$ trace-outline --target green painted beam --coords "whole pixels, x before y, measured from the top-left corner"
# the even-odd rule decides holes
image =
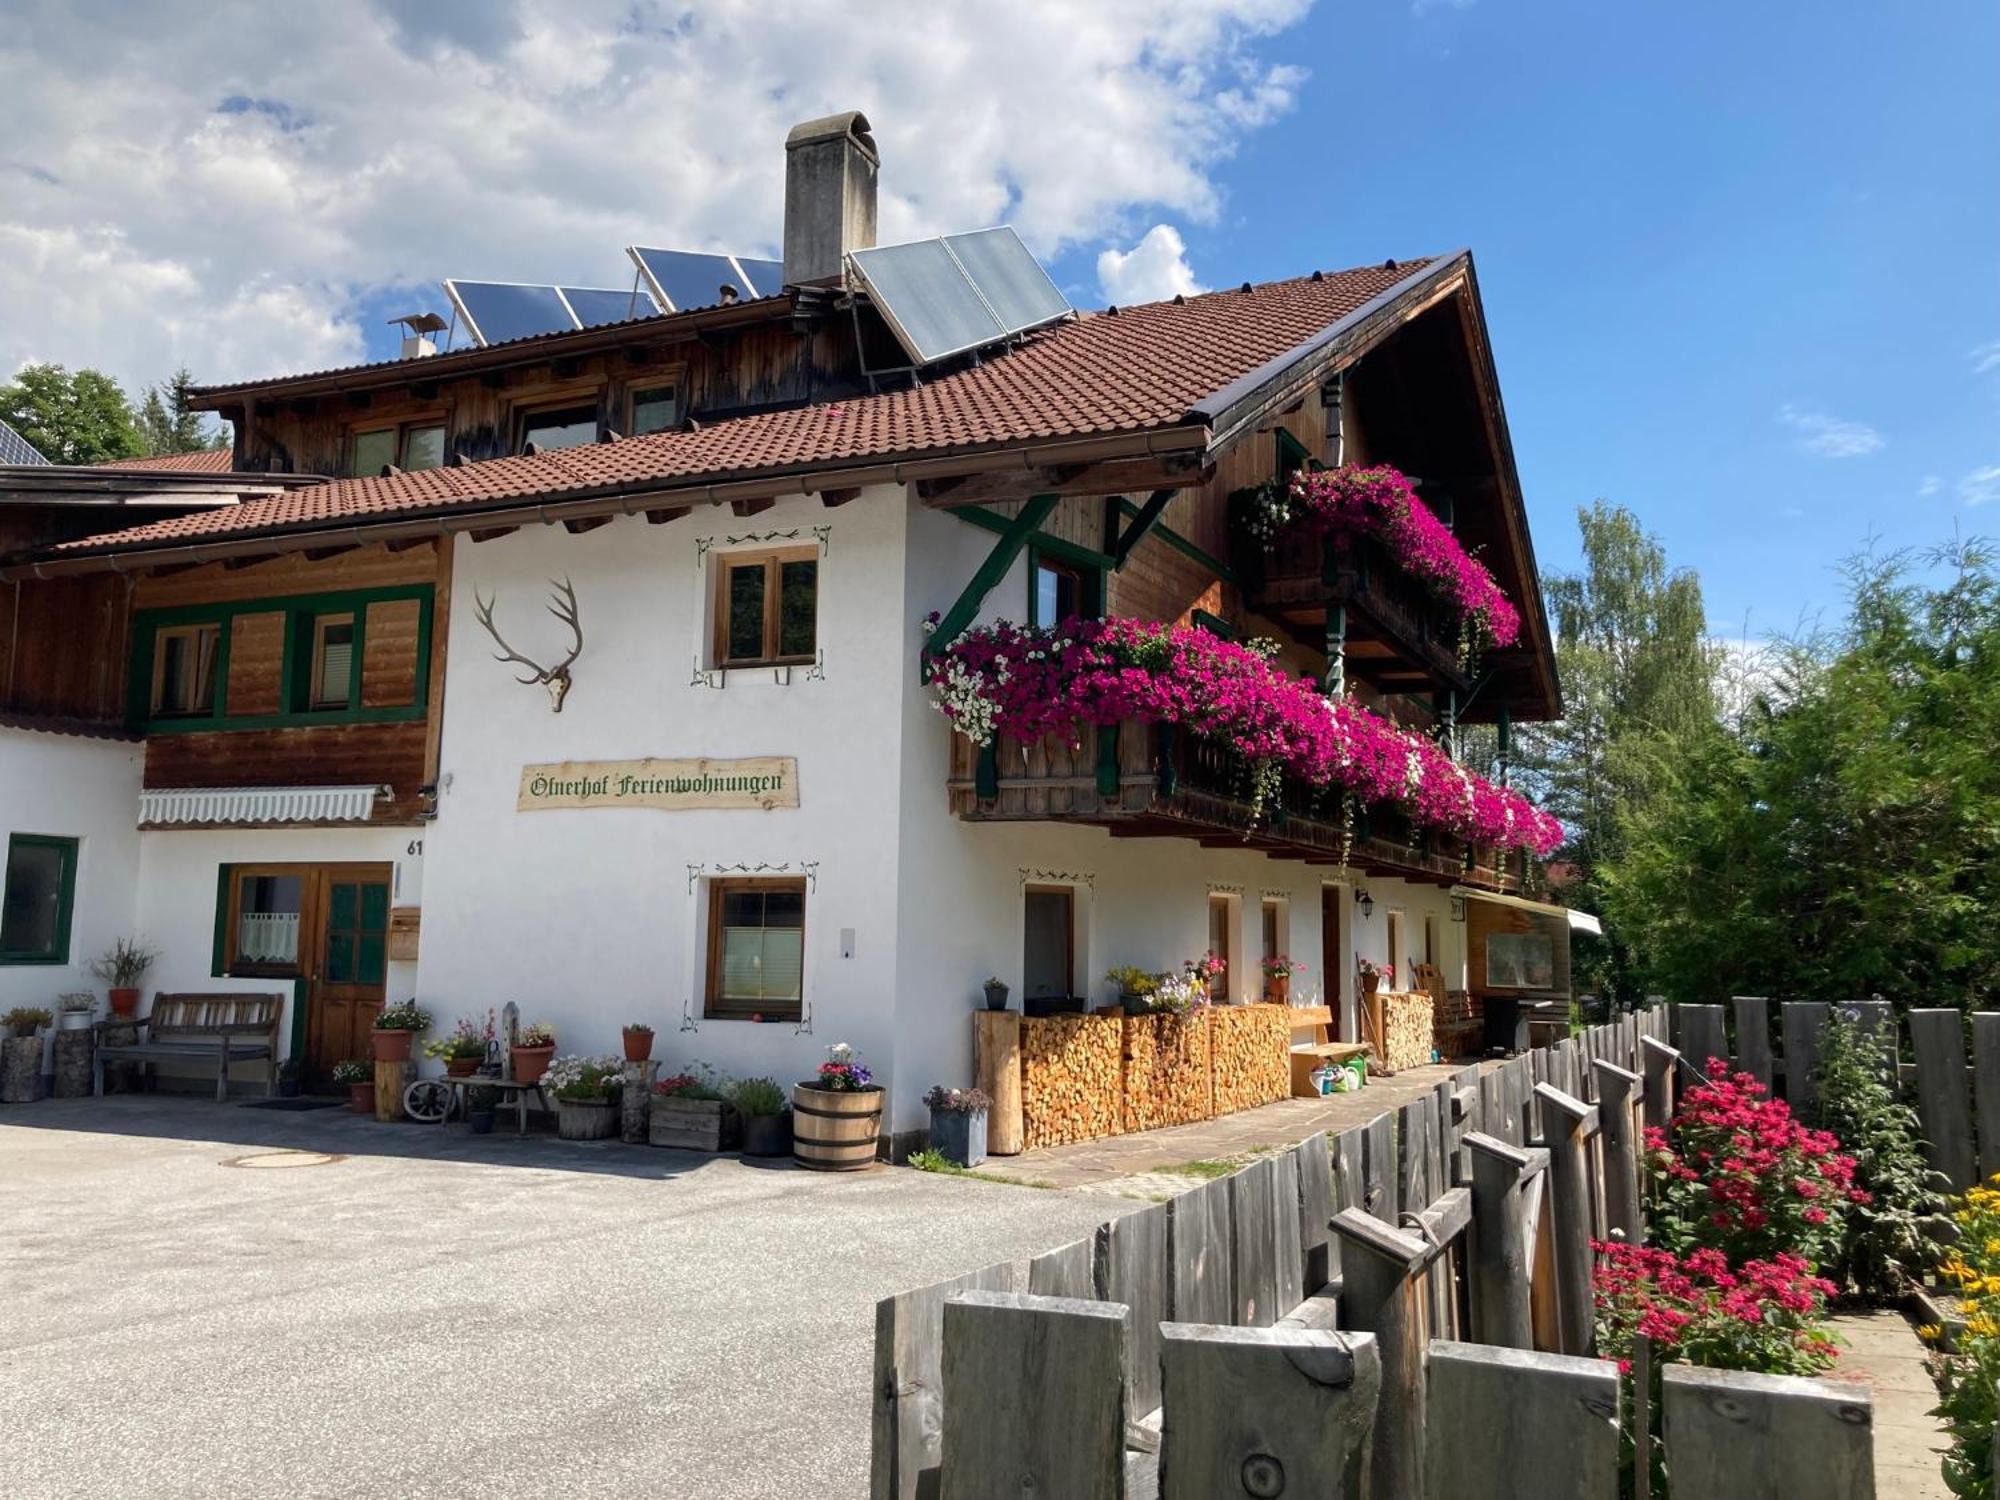
[[[1032,539],[1033,549],[1053,559],[1080,567],[1094,569],[1111,569],[1116,561],[1109,553],[1101,552],[1063,538],[1038,533]],[[1010,518],[977,506],[955,507],[951,513],[960,519],[984,529],[1004,536],[1014,524]]]
[[[1175,494],[1172,490],[1163,489],[1154,492],[1117,538],[1113,548],[1114,568],[1122,568],[1139,542],[1157,523]]]
[[[998,584],[1021,554],[1031,537],[1057,506],[1059,497],[1050,493],[1029,497],[1017,517],[1006,523],[992,549],[952,606],[941,618],[924,649],[926,658],[952,641],[971,624],[986,596]]]
[[[1206,568],[1218,579],[1233,584],[1236,580],[1232,569],[1225,563],[1163,524],[1155,524],[1150,530],[1151,535]],[[1122,498],[1118,502],[1120,511],[1127,517],[1137,517],[1141,512],[1141,508]]]

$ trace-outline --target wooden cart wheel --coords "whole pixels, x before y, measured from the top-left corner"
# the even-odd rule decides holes
[[[404,1110],[410,1118],[421,1123],[443,1123],[449,1115],[452,1103],[452,1091],[446,1084],[434,1079],[417,1079],[406,1088],[403,1098]]]

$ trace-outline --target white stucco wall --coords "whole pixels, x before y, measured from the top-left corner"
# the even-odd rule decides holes
[[[52,1008],[58,994],[96,990],[102,1003],[103,986],[88,974],[89,962],[134,928],[138,875],[137,809],[143,751],[138,744],[0,727],[0,850],[11,833],[32,833],[79,839],[78,866],[68,961],[61,964],[0,965],[0,1011],[22,1004]]]

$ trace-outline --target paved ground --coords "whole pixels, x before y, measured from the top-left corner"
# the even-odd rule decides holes
[[[1940,1455],[1949,1444],[1937,1418],[1930,1414],[1940,1396],[1926,1364],[1926,1351],[1907,1319],[1897,1311],[1877,1311],[1839,1316],[1830,1321],[1833,1331],[1846,1343],[1834,1371],[1837,1377],[1865,1382],[1872,1390],[1876,1491],[1885,1500],[1950,1500],[1940,1467]]]
[[[101,1496],[658,1496],[745,1500],[866,1494],[872,1305],[890,1292],[1068,1242],[1122,1209],[1120,1200],[886,1170],[848,1177],[647,1148],[382,1125],[337,1111],[281,1113],[174,1098],[56,1101],[0,1111],[0,1376],[9,1432],[0,1488],[12,1500]],[[227,1166],[284,1147],[344,1154],[325,1165]]]
[[[1434,1090],[1437,1084],[1470,1064],[1459,1063],[1407,1069],[1390,1077],[1374,1078],[1359,1092],[1312,1099],[1292,1099],[1198,1123],[1025,1152],[1009,1158],[991,1158],[984,1170],[1017,1180],[1131,1196],[1153,1196],[1160,1187],[1158,1172],[1192,1162],[1225,1160],[1260,1150],[1287,1148],[1317,1131],[1340,1132]],[[1186,1188],[1186,1178],[1169,1179],[1166,1191]]]

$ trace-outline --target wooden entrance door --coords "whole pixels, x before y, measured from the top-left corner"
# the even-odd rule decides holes
[[[1328,885],[1322,887],[1322,950],[1325,1002],[1332,1012],[1328,1040],[1347,1041],[1342,990],[1348,970],[1348,951],[1342,927],[1346,906],[1343,898],[1348,894],[1345,887]]]
[[[369,1031],[385,1000],[388,924],[391,870],[389,866],[337,865],[318,867],[307,887],[316,892],[305,926],[315,937],[307,962],[307,1032],[305,1073],[316,1088],[329,1084],[332,1065],[346,1058],[367,1058],[370,1054]]]

